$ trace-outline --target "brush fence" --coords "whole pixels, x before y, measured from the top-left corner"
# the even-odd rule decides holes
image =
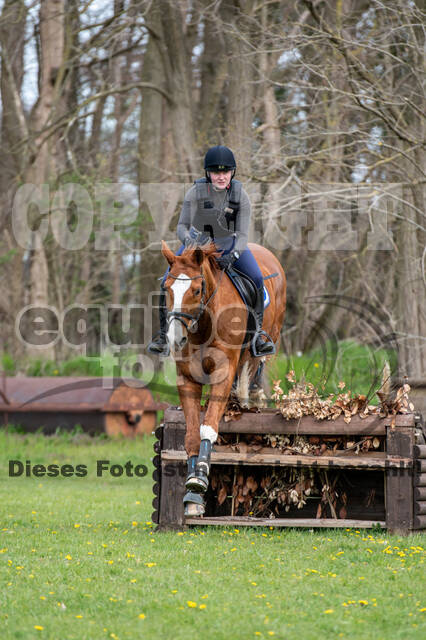
[[[155,432],[154,482],[153,519],[160,529],[181,529],[189,525],[273,526],[282,527],[343,527],[370,528],[376,526],[403,534],[426,528],[426,446],[421,416],[410,414],[396,416],[393,426],[391,418],[353,416],[349,425],[341,418],[334,421],[319,421],[310,416],[297,420],[286,420],[274,410],[265,409],[257,413],[244,412],[239,419],[220,423],[221,445],[215,446],[211,461],[210,485],[206,497],[206,514],[201,518],[185,518],[182,501],[185,491],[186,465],[187,456],[184,449],[185,421],[183,412],[177,408],[170,408],[165,411],[164,422]],[[279,497],[275,501],[266,496],[271,482],[280,482],[279,478],[293,479],[298,490],[297,479],[317,483],[316,490],[308,491],[303,505],[279,503]],[[285,453],[270,446],[271,437],[272,433],[279,439],[286,435],[291,442],[301,435],[306,442],[317,442],[329,448],[316,455]],[[361,444],[374,441],[374,448],[366,451]],[[250,447],[252,439],[264,446]]]

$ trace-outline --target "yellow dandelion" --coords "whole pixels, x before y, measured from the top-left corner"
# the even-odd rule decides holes
[[[206,605],[204,604],[200,604],[199,607],[199,609],[205,609],[206,607]]]
[[[329,614],[334,613],[334,610],[332,609],[328,609],[324,611],[324,614]]]
[[[79,528],[81,525],[79,523],[75,523],[74,526],[74,528]]]
[[[195,608],[197,607],[197,603],[192,601],[187,601],[187,606],[190,608]]]
[[[68,554],[65,556],[65,559],[70,560],[72,559],[72,556]]]
[[[150,563],[145,563],[145,567],[146,566],[150,568],[157,565],[156,564],[155,562],[148,562]]]
[[[170,592],[173,594],[175,594],[179,591],[175,589]]]
[[[40,631],[44,629],[44,627],[40,625],[34,625],[34,629],[35,629]]]
[[[79,614],[75,616],[76,618],[81,619],[83,618],[83,615]]]
[[[144,613],[140,613],[138,616],[138,618],[143,620],[144,618],[145,620],[146,616]]]

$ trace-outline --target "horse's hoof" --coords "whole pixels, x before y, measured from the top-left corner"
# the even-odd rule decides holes
[[[203,493],[207,491],[208,487],[208,478],[204,476],[198,475],[193,475],[192,477],[188,478],[185,484],[187,491],[192,491],[198,493]]]
[[[205,514],[205,509],[204,505],[202,505],[190,502],[186,502],[188,503],[185,503],[184,514],[187,517],[200,517]]]
[[[189,517],[199,517],[203,515],[205,511],[204,498],[198,493],[188,491],[185,495],[183,499],[184,505],[184,515]]]

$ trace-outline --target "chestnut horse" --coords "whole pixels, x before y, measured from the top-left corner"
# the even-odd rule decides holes
[[[216,261],[217,251],[214,243],[204,247],[186,249],[181,256],[175,256],[164,241],[161,250],[171,267],[164,285],[167,291],[168,323],[167,336],[177,369],[177,387],[186,422],[185,448],[188,456],[188,475],[186,483],[187,493],[184,499],[186,515],[202,515],[204,511],[203,493],[207,490],[211,448],[217,438],[219,423],[225,411],[234,380],[245,378],[245,393],[256,375],[259,365],[265,358],[254,358],[250,352],[250,343],[243,348],[248,320],[248,309],[225,271],[220,270]],[[280,263],[270,251],[256,244],[249,245],[261,269],[270,298],[270,305],[265,309],[263,327],[275,343],[279,338],[286,306],[286,278]],[[203,422],[200,426],[200,403],[204,384],[210,384],[209,400]]]

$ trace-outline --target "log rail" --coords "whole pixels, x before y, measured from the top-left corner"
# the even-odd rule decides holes
[[[368,416],[363,419],[354,415],[348,425],[343,419],[318,421],[312,416],[306,416],[299,420],[286,420],[275,410],[267,409],[260,412],[243,412],[238,419],[220,423],[220,434],[275,434],[329,436],[359,436],[363,437],[382,436],[385,443],[385,451],[374,451],[362,452],[356,455],[351,451],[339,451],[332,455],[289,454],[278,453],[272,448],[264,447],[258,452],[236,452],[225,446],[219,446],[212,454],[212,465],[224,465],[242,469],[250,467],[281,467],[342,470],[346,472],[354,470],[358,474],[372,472],[382,474],[384,486],[384,512],[387,517],[374,520],[365,513],[365,519],[354,514],[356,519],[344,518],[326,518],[280,517],[272,518],[241,516],[227,516],[184,519],[181,500],[184,492],[187,456],[184,448],[185,420],[183,412],[176,408],[169,408],[164,415],[165,424],[156,429],[154,468],[154,511],[152,519],[162,529],[170,528],[179,529],[192,525],[214,525],[296,527],[324,527],[369,528],[377,526],[402,534],[421,529],[426,529],[426,446],[424,437],[418,435],[422,431],[421,417],[411,414],[382,418],[378,416]]]

